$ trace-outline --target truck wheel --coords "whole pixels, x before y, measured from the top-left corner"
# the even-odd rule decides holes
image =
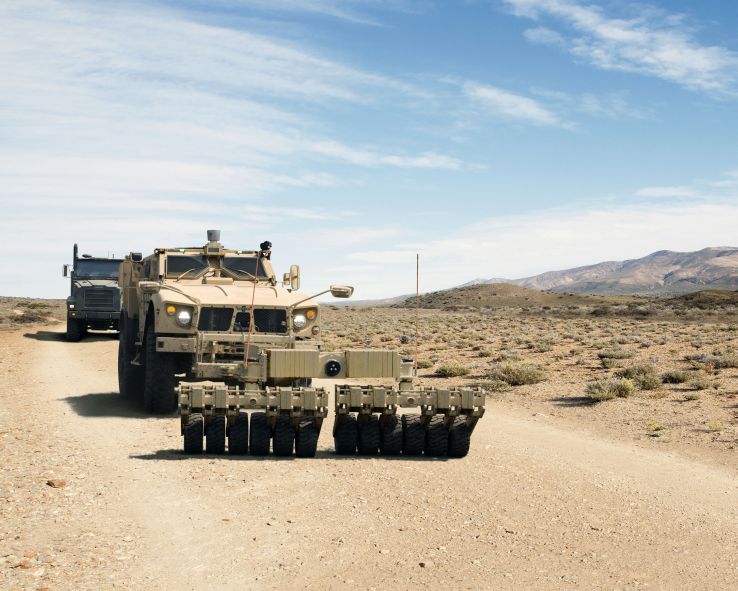
[[[319,435],[319,430],[315,424],[314,419],[308,417],[306,418],[301,418],[298,427],[295,438],[295,450],[297,457],[306,458],[315,456],[317,450],[317,446]]]
[[[248,414],[240,411],[235,417],[233,422],[228,431],[228,450],[230,455],[243,455],[248,452],[249,420]]]
[[[276,456],[284,457],[291,456],[294,449],[295,433],[289,417],[285,415],[279,415],[276,419],[273,438],[273,451]]]
[[[120,337],[118,351],[118,371],[119,391],[122,396],[132,399],[139,399],[142,394],[144,385],[143,380],[143,368],[140,366],[135,366],[131,364],[131,352],[127,342],[129,338],[124,327]]]
[[[71,342],[75,342],[80,340],[84,331],[82,326],[79,320],[75,319],[68,318],[66,326],[66,340]]]
[[[206,450],[208,454],[223,454],[225,450],[226,426],[226,419],[225,415],[214,415],[206,429],[205,440],[206,438]]]
[[[202,454],[203,448],[203,415],[196,413],[189,416],[184,428],[184,453],[189,454]]]
[[[448,443],[449,433],[445,423],[445,416],[437,415],[431,418],[426,433],[426,437],[425,452],[427,456],[434,457],[438,457],[445,456],[448,450]]]
[[[397,415],[386,415],[381,421],[380,454],[390,456],[399,455],[402,450],[402,425],[400,419]]]
[[[335,427],[334,440],[336,454],[341,455],[351,455],[356,452],[358,435],[357,422],[356,417],[352,415],[344,415]]]
[[[381,435],[379,421],[377,415],[368,415],[365,422],[359,424],[357,443],[357,447],[359,455],[377,455],[379,448]]]
[[[419,415],[415,414],[406,414],[401,417],[403,436],[403,455],[416,456],[422,454],[425,446],[425,431]]]
[[[147,330],[145,338],[145,367],[144,390],[144,404],[147,411],[157,414],[170,414],[177,408],[175,389],[179,379],[175,375],[176,358],[174,353],[157,353],[156,348],[156,336],[153,330]]]
[[[250,454],[256,456],[265,456],[269,453],[271,434],[271,430],[268,424],[266,414],[262,412],[255,412],[251,414],[251,420],[249,442]]]
[[[465,417],[461,416],[455,418],[454,422],[449,432],[448,445],[448,456],[456,458],[464,457],[468,454],[470,447],[470,441],[471,433]]]

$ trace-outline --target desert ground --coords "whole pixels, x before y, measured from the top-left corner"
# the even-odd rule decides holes
[[[476,384],[488,390],[487,411],[474,433],[470,455],[458,460],[334,456],[330,419],[322,429],[317,458],[306,460],[217,456],[184,457],[176,417],[150,417],[117,394],[116,360],[118,341],[110,334],[89,335],[79,343],[65,343],[59,303],[4,298],[0,303],[0,462],[0,589],[407,589],[421,587],[432,589],[734,589],[738,578],[738,319],[730,306],[718,310],[697,308],[688,314],[669,308],[647,313],[635,309],[524,307],[419,311],[421,384]],[[408,308],[324,308],[325,347],[386,346],[414,356],[415,314]]]

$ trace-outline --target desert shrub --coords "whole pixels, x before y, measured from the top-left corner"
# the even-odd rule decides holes
[[[644,390],[652,390],[658,388],[662,382],[661,377],[658,375],[654,366],[649,364],[638,364],[623,369],[617,372],[617,377],[626,378],[632,380],[637,388]]]
[[[39,302],[21,301],[16,304],[16,307],[21,307],[33,310],[43,309],[47,309],[50,307],[47,303]]]
[[[490,377],[495,380],[503,381],[512,386],[518,386],[538,383],[546,379],[544,370],[537,365],[529,362],[511,361],[505,361],[497,364],[490,373]]]
[[[425,369],[429,368],[433,366],[433,362],[427,359],[419,359],[417,363],[417,367],[420,369]]]
[[[689,401],[693,401],[698,400],[701,398],[701,393],[697,391],[692,391],[694,392],[689,392],[685,395],[685,399]]]
[[[681,384],[687,382],[691,376],[690,372],[685,371],[681,370],[673,370],[662,373],[661,379],[663,383],[676,384]]]
[[[441,366],[436,370],[436,374],[442,377],[457,377],[466,375],[469,373],[469,369],[459,364],[447,364]]]
[[[628,359],[634,357],[634,352],[626,349],[619,349],[612,348],[610,349],[604,349],[598,352],[597,354],[600,359]]]
[[[704,390],[710,388],[710,381],[706,376],[702,375],[697,375],[688,382],[689,388],[693,390]]]
[[[600,401],[612,399],[618,397],[627,397],[631,395],[635,388],[634,382],[626,378],[608,378],[598,380],[587,385],[585,393],[589,398],[595,401]]]
[[[504,381],[497,379],[492,379],[480,383],[479,386],[483,388],[486,392],[503,392],[511,390],[512,386],[508,383]]]
[[[709,354],[687,355],[685,359],[697,367],[706,366],[710,366],[717,369],[734,368],[738,368],[738,355],[731,353],[716,354],[718,355]]]

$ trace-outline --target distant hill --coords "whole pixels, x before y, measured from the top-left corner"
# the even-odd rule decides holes
[[[623,261],[609,261],[577,268],[543,273],[535,276],[512,280],[502,280],[498,278],[483,280],[477,279],[462,286],[506,283],[532,289],[571,293],[609,295],[661,295],[690,293],[708,289],[738,290],[738,247],[712,247],[693,252],[658,251],[642,258]]]

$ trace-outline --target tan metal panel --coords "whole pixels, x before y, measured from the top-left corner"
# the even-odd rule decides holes
[[[278,378],[306,378],[318,376],[319,370],[319,354],[317,350],[289,350],[271,349],[268,351],[269,357],[269,367],[268,369],[269,377]]]
[[[393,378],[398,379],[400,374],[400,359],[397,351],[383,350],[375,350],[354,349],[346,351],[346,376],[352,378]]]

